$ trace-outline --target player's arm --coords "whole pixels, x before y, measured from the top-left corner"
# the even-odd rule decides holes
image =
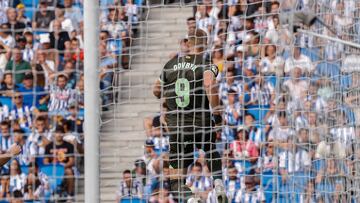
[[[153,88],[153,92],[154,96],[158,98],[159,100],[161,97],[161,92],[162,94],[161,89],[161,83],[160,79],[157,79],[154,83]]]
[[[218,117],[220,116],[221,118],[220,104],[218,92],[218,89],[216,81],[217,72],[217,68],[215,66],[216,70],[212,70],[214,68],[210,68],[212,69],[210,70],[205,70],[203,74],[204,82],[203,84],[211,107],[213,111],[213,115]],[[218,124],[218,123],[219,122],[215,123]]]

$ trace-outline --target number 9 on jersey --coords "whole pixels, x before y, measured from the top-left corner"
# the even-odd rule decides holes
[[[188,106],[190,102],[190,84],[188,80],[184,78],[180,78],[176,81],[175,86],[175,92],[177,96],[176,101],[177,106],[181,108],[184,108]]]

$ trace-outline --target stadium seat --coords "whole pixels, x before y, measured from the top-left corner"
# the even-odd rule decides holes
[[[21,168],[21,172],[25,174],[28,174],[29,173],[29,169],[28,166],[22,165],[19,167]]]
[[[31,21],[34,17],[35,13],[33,9],[31,8],[27,8],[25,11],[24,15],[30,19]]]
[[[8,106],[10,109],[12,106],[12,101],[10,97],[5,97],[1,96],[0,99],[1,104],[4,105]]]
[[[319,61],[319,49],[317,48],[301,48],[301,53],[305,55],[306,56],[308,56],[311,60],[313,62]]]
[[[27,8],[35,8],[39,7],[37,5],[39,4],[39,0],[22,0],[22,2],[25,6]]]
[[[265,116],[267,113],[269,109],[269,106],[257,105],[250,105],[245,107],[248,109],[246,110],[249,114],[253,115],[256,121],[262,121]]]
[[[40,171],[41,171],[48,176],[49,180],[50,188],[51,186],[52,191],[56,191],[56,190],[62,183],[65,170],[63,165],[58,164],[54,164],[56,165],[46,165],[40,166]]]
[[[122,198],[119,203],[145,203],[147,202],[143,199],[133,197],[135,198],[128,197],[130,198]]]
[[[317,65],[315,70],[314,75],[320,77],[327,77],[333,80],[334,81],[338,81],[341,74],[339,66],[337,63],[323,62],[322,62]]]

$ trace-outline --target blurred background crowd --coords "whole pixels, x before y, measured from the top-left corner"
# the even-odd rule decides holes
[[[15,143],[22,147],[22,154],[0,169],[0,202],[7,202],[46,202],[50,201],[75,202],[75,196],[81,184],[83,175],[83,150],[84,136],[83,132],[84,114],[84,49],[84,33],[83,0],[0,0],[0,149],[0,154],[6,153],[10,146]],[[132,0],[125,1],[101,0],[100,38],[99,50],[101,58],[99,67],[102,104],[105,106],[113,101],[112,95],[105,92],[112,90],[115,68],[128,68],[128,58],[127,54],[131,43],[130,39],[136,32],[137,17],[139,13],[137,6]]]
[[[196,3],[193,16],[187,18],[188,36],[199,28],[207,33],[208,46],[205,53],[212,62],[218,66],[220,72],[217,78],[219,93],[223,111],[223,125],[217,132],[216,146],[222,157],[223,181],[230,202],[359,202],[359,160],[360,151],[359,144],[360,132],[358,128],[360,119],[359,108],[360,96],[359,87],[360,65],[358,60],[359,50],[340,43],[304,34],[281,24],[281,13],[293,11],[313,11],[329,28],[317,23],[310,27],[304,27],[316,33],[360,43],[360,3],[355,0],[319,0],[315,1],[299,0],[248,0],[214,1],[204,0]],[[168,159],[169,143],[164,115],[166,108],[166,103],[157,117],[147,118],[144,122],[147,133],[144,156],[136,161],[134,169],[124,171],[117,195],[118,200],[130,198],[144,198],[152,202],[172,202],[176,200],[170,191],[169,168],[163,160]],[[205,153],[199,148],[194,154],[196,161],[189,167],[185,184],[199,197],[204,201],[212,202],[213,179],[206,163]],[[179,42],[179,51],[175,57],[188,54],[187,36]]]

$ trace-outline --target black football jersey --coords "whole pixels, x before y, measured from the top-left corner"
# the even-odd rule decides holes
[[[219,69],[214,65],[212,65],[204,59],[203,55],[188,55],[181,57],[176,57],[170,60],[165,66],[159,79],[162,81],[163,93],[168,109],[166,116],[167,122],[169,126],[182,126],[186,125],[203,126],[209,126],[211,123],[211,116],[209,106],[209,102],[203,84],[203,75],[205,71],[212,71],[216,78]]]

